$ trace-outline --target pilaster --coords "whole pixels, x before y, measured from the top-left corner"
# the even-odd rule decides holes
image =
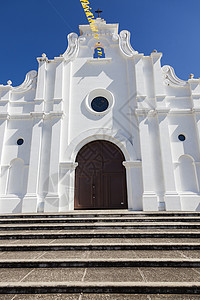
[[[128,209],[131,210],[139,210],[137,211],[143,210],[142,196],[143,194],[142,175],[142,165],[141,161],[124,161],[123,164],[125,166],[126,170],[127,191],[128,199]]]
[[[165,200],[166,210],[168,211],[177,210],[181,210],[181,206],[180,197],[177,192],[175,183],[174,166],[172,158],[172,151],[170,143],[170,138],[168,126],[168,118],[167,113],[158,113],[159,130],[159,134],[161,149],[162,162],[165,187]]]
[[[157,211],[158,209],[158,201],[157,196],[155,192],[155,186],[156,184],[153,169],[153,160],[151,148],[151,144],[148,126],[148,120],[145,115],[139,115],[138,118],[139,122],[140,136],[141,149],[142,165],[143,188],[144,189],[143,196],[143,210],[146,211]]]
[[[59,210],[61,212],[66,212],[64,211],[74,210],[74,205],[75,185],[75,170],[79,163],[75,162],[63,162],[61,163],[60,164],[59,183],[59,199],[60,197]]]
[[[27,191],[26,195],[23,199],[22,210],[22,212],[26,213],[33,212],[37,212],[37,188],[39,169],[39,164],[40,150],[42,139],[42,131],[41,126],[42,120],[41,122],[42,115],[40,114],[35,114],[35,118],[33,120],[32,136],[31,143],[31,148],[30,159],[28,176]]]
[[[46,65],[48,60],[45,54],[43,54],[42,57],[37,58],[39,64],[38,71],[38,77],[36,91],[36,100],[43,100],[45,99],[46,81]]]

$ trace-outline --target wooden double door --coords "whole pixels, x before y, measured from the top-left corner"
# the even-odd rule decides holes
[[[123,209],[127,208],[126,170],[122,163],[125,159],[120,149],[112,143],[107,141],[98,140],[85,145],[79,152],[76,159],[78,166],[76,169],[75,182],[75,209]]]

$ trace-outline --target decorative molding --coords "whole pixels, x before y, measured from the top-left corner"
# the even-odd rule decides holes
[[[171,111],[170,110],[169,108],[162,107],[164,108],[157,108],[156,110],[158,114],[167,114]]]
[[[39,118],[42,119],[43,118],[43,114],[45,113],[39,112],[32,112],[30,113],[31,117],[35,118]]]
[[[195,112],[195,110],[193,109],[180,109],[176,108],[178,109],[174,108],[176,109],[170,109],[169,112],[170,115],[177,114],[191,114]]]
[[[194,197],[195,196],[199,197],[200,195],[200,193],[198,192],[192,192],[180,191],[178,192],[181,197],[183,196],[187,196],[188,197],[189,196]]]
[[[63,98],[53,98],[53,100],[52,101],[56,103],[59,103],[63,101]]]
[[[178,114],[186,114],[199,113],[200,111],[200,109],[196,108],[198,109],[193,108],[185,109],[172,108],[174,109],[164,108],[151,109],[147,108],[136,108],[135,111],[136,115],[141,115],[151,117],[155,116],[157,114],[171,114],[169,115]]]
[[[79,48],[78,35],[75,33],[69,33],[67,37],[68,41],[68,45],[67,49],[63,55],[65,58],[66,59],[71,59],[75,58],[78,52]]]
[[[48,119],[54,118],[61,117],[63,116],[63,112],[50,112],[48,113],[43,113],[43,119],[47,120]]]
[[[37,102],[44,102],[45,101],[44,98],[36,98],[32,101]]]
[[[10,85],[2,85],[4,84],[0,85],[0,89],[7,90],[8,90],[8,91],[12,89],[12,86]]]
[[[2,119],[7,120],[8,116],[8,113],[5,113],[1,112],[0,115],[0,119]]]
[[[11,115],[7,113],[1,113],[0,115],[0,119],[6,119],[8,120],[12,119],[19,120],[38,118],[43,119],[48,119],[61,117],[63,116],[63,112],[52,112],[48,113],[40,112],[29,112],[31,113],[23,114],[11,114]]]
[[[179,86],[182,87],[188,85],[188,83],[187,82],[182,80],[177,77],[173,68],[174,67],[168,66],[170,65],[166,65],[162,67],[162,71],[164,76],[164,84],[168,86],[177,86],[175,87]]]
[[[60,165],[60,167],[62,171],[60,172],[62,172],[67,169],[68,170],[75,170],[78,165],[78,162],[61,162]]]
[[[57,62],[62,62],[64,59],[63,55],[62,55],[58,57],[54,57],[54,61]]]
[[[35,90],[36,86],[37,76],[37,71],[33,70],[27,73],[24,81],[21,85],[17,87],[13,87],[12,90],[13,93],[21,93],[26,92],[34,88]]]
[[[145,115],[147,117],[155,117],[157,113],[157,110],[156,109],[144,108],[139,109],[141,108],[135,110],[136,115]]]
[[[7,119],[10,120],[21,120],[30,119],[33,117],[31,115],[27,113],[28,114],[11,114],[13,115],[7,114]]]
[[[42,55],[42,57],[37,57],[37,61],[39,62],[44,61],[48,61],[48,58],[44,52]]]
[[[154,109],[150,109],[148,112],[148,117],[155,117],[157,115],[157,111]]]
[[[142,161],[140,160],[136,160],[138,161],[126,161],[122,162],[123,166],[126,168],[141,167],[142,165]]]
[[[126,30],[124,30],[120,32],[119,37],[119,46],[122,53],[128,57],[132,57],[134,55],[139,53],[133,49],[130,43],[130,32]]]
[[[138,108],[136,109],[135,110],[135,114],[138,115],[146,115],[146,117],[149,111],[149,109],[147,108]]]
[[[92,63],[108,63],[112,61],[112,58],[102,58],[96,59],[98,58],[94,58],[92,59],[88,59],[87,62]]]

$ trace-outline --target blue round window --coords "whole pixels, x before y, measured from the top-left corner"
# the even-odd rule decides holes
[[[96,97],[92,100],[91,105],[92,109],[97,112],[102,112],[106,110],[108,108],[109,104],[108,100],[106,98],[99,96],[100,97]]]
[[[180,141],[184,141],[186,139],[185,135],[181,134],[178,136],[178,138]]]
[[[22,145],[24,142],[25,141],[21,138],[20,137],[17,141],[18,146],[19,145]]]

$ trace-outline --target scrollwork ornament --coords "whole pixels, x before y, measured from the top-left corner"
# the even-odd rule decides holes
[[[71,33],[67,35],[68,42],[68,46],[66,52],[64,54],[65,58],[68,59],[72,59],[77,55],[79,47],[78,39],[78,35],[75,33]]]
[[[120,32],[119,37],[119,45],[120,49],[124,55],[129,56],[127,57],[131,57],[135,54],[138,54],[138,52],[133,49],[130,43],[130,32],[126,30],[124,30]]]
[[[167,65],[166,65],[162,67],[163,77],[164,84],[168,86],[183,86],[187,85],[187,82],[182,80],[177,77],[174,70],[171,66]]]
[[[12,91],[17,93],[26,92],[30,90],[31,89],[36,88],[37,75],[37,71],[33,70],[31,71],[29,71],[26,75],[24,82],[20,85],[16,87],[13,87]]]

